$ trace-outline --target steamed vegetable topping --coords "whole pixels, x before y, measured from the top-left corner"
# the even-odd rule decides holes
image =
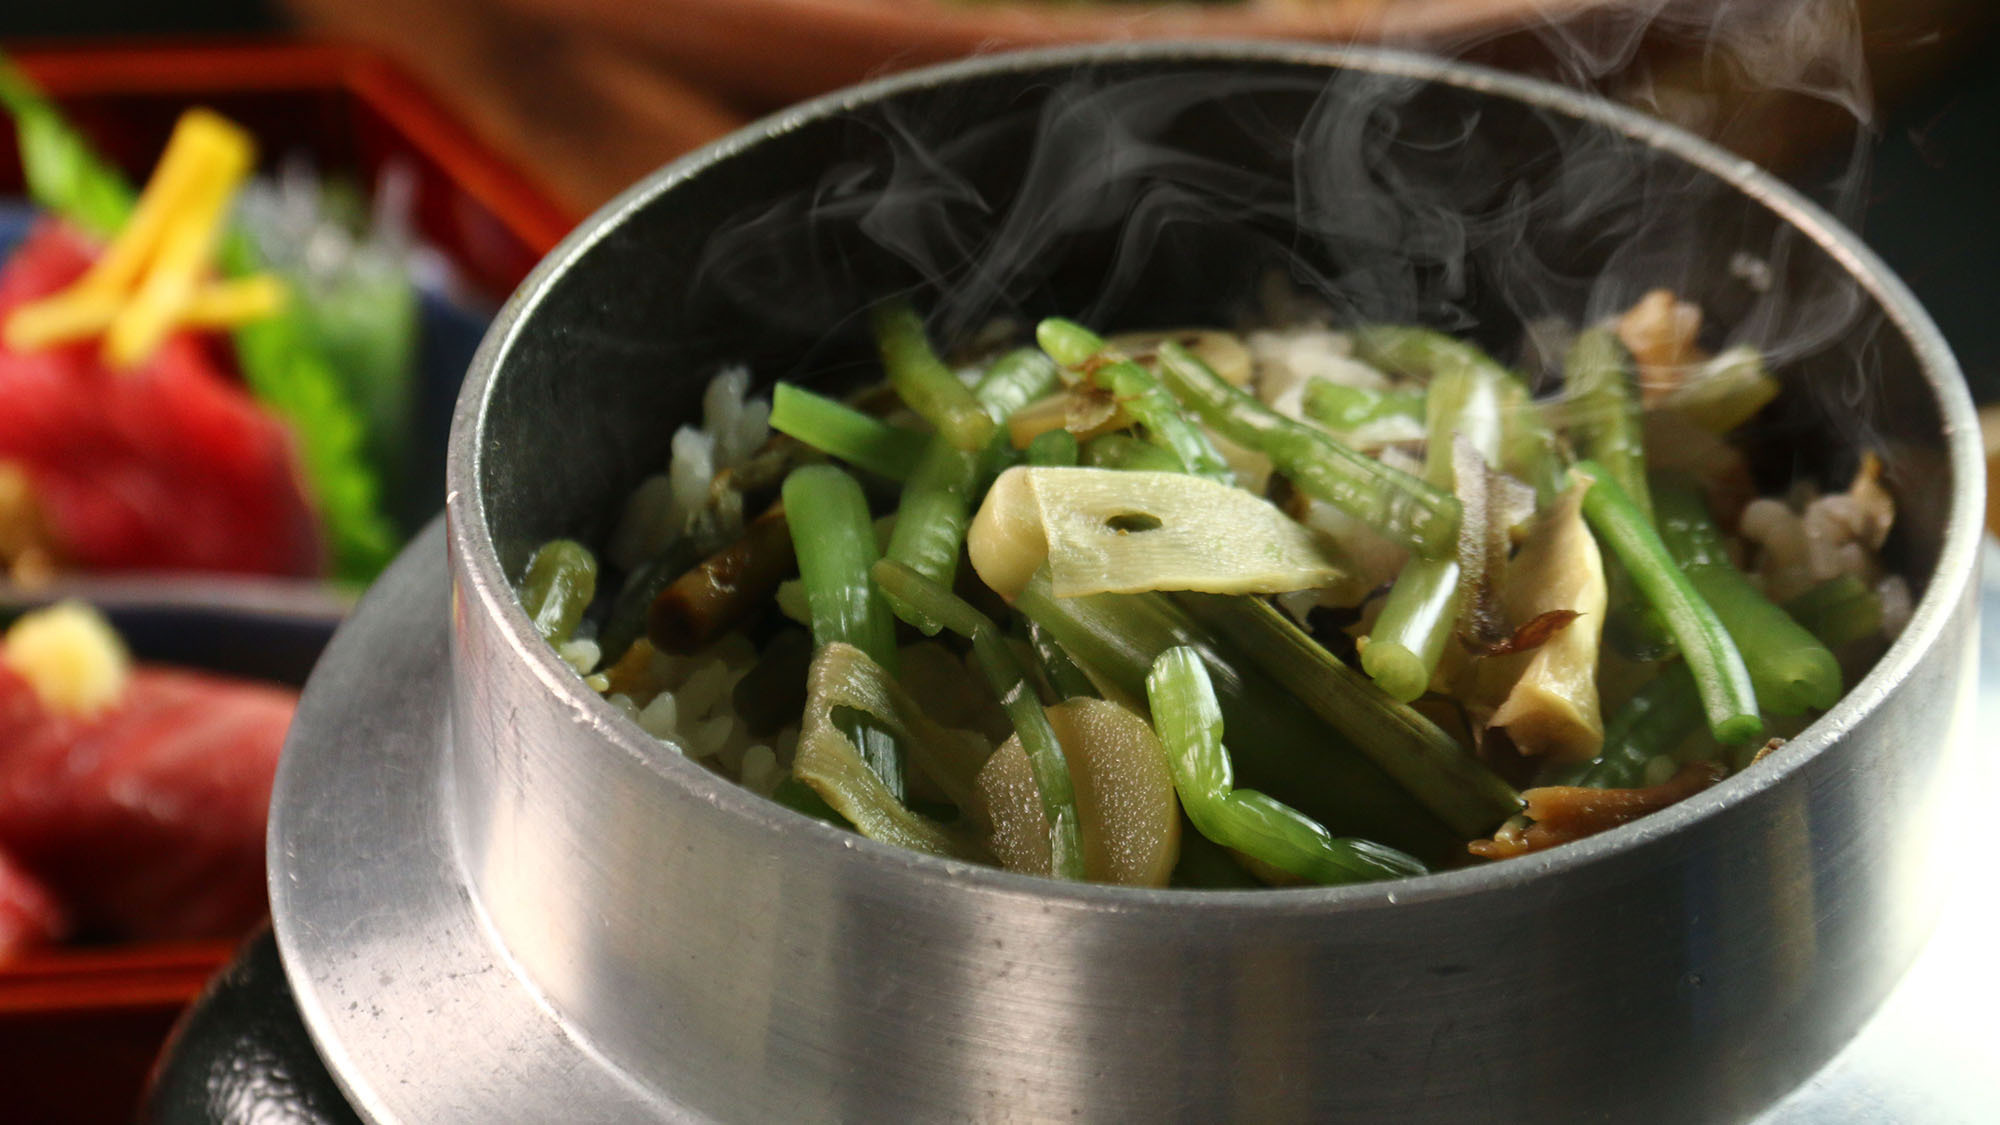
[[[871,322],[887,385],[846,401],[779,383],[764,453],[709,428],[752,412],[740,371],[713,385],[706,429],[675,435],[673,526],[701,527],[686,512],[771,506],[725,547],[694,530],[625,550],[623,589],[588,609],[595,560],[573,540],[551,542],[526,567],[521,597],[537,627],[613,701],[663,742],[798,810],[891,844],[1059,879],[1196,887],[1373,881],[1525,853],[1606,830],[1699,792],[1783,746],[1767,736],[1828,708],[1906,610],[1909,594],[1876,560],[1894,510],[1871,455],[1846,492],[1753,501],[1728,431],[1751,420],[1779,391],[1754,348],[1701,353],[1698,310],[1658,293],[1621,318],[1581,330],[1558,372],[1516,372],[1466,341],[1416,327],[1177,330],[1106,337],[1066,319],[1040,322],[1034,348],[946,361],[909,305],[884,305]],[[782,463],[783,485],[682,458],[704,441]],[[658,522],[635,497],[614,544]],[[634,589],[654,599],[646,636],[628,625]],[[1654,432],[1674,455],[1648,457]],[[1561,389],[1538,400],[1535,376]]]

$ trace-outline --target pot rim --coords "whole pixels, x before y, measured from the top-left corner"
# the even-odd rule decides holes
[[[727,815],[747,818],[777,841],[848,849],[863,863],[942,885],[1110,911],[1203,909],[1258,916],[1358,912],[1406,903],[1512,891],[1634,851],[1668,845],[1685,829],[1786,782],[1852,728],[1907,678],[1934,646],[1976,574],[1983,517],[1983,470],[1971,397],[1948,344],[1903,282],[1854,234],[1816,204],[1753,164],[1662,120],[1564,87],[1479,66],[1397,49],[1285,42],[1211,40],[1077,45],[1000,53],[909,71],[818,97],[774,114],[661,167],[597,210],[542,260],[500,310],[473,359],[455,412],[448,451],[446,507],[450,553],[461,583],[454,606],[494,616],[509,649],[568,710],[576,727]],[[632,214],[716,165],[813,122],[915,90],[993,74],[1151,60],[1278,62],[1412,78],[1505,97],[1607,128],[1685,161],[1725,182],[1816,243],[1846,271],[1910,343],[1943,418],[1947,460],[1957,480],[1936,564],[1905,628],[1868,673],[1769,764],[1611,831],[1510,861],[1385,882],[1323,887],[1267,888],[1253,894],[1063,882],[920,853],[871,840],[791,811],[664,747],[591,691],[536,633],[501,566],[486,518],[479,482],[488,406],[499,367],[548,292],[591,248]]]

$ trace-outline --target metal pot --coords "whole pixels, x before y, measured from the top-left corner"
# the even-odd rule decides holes
[[[1557,88],[1395,52],[1209,44],[1074,49],[991,57],[894,78],[799,107],[661,170],[582,226],[514,296],[474,362],[454,432],[447,528],[414,546],[337,640],[306,694],[272,814],[272,894],[278,937],[310,1027],[359,1109],[376,1120],[1328,1119],[1445,1121],[1745,1118],[1783,1094],[1850,1037],[1905,969],[1936,917],[1946,873],[1936,862],[1972,678],[1981,482],[1972,407],[1950,354],[1911,296],[1851,234],[1758,170],[1652,120]],[[1756,768],[1659,815],[1547,854],[1390,884],[1236,894],[1067,886],[898,851],[789,813],[666,749],[603,704],[536,637],[508,585],[535,543],[558,534],[599,536],[723,363],[747,361],[762,379],[854,369],[854,310],[890,289],[946,282],[923,298],[948,332],[998,312],[1085,311],[1104,324],[1215,320],[1273,263],[1324,283],[1362,314],[1459,318],[1498,343],[1541,312],[1595,316],[1656,283],[1674,285],[1717,315],[1716,332],[1775,347],[1793,384],[1767,444],[1772,475],[1843,472],[1861,438],[1882,451],[1903,509],[1889,555],[1921,593],[1914,617],[1890,650],[1836,708]],[[1090,114],[1136,82],[1179,94],[1181,108],[1138,130],[1155,156],[1093,187],[1104,204],[1010,227],[1006,216],[1096,164],[1087,145],[1050,170],[1048,139],[1079,118],[1085,140],[1131,119]],[[1238,202],[1141,229],[1128,221],[1180,198],[1146,175],[1191,166]],[[881,226],[913,199],[963,219],[977,236],[940,243]],[[1296,206],[1348,141],[1358,177]],[[1056,231],[1020,250],[995,238]]]

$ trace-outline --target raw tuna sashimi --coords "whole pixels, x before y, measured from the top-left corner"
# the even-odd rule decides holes
[[[0,965],[27,950],[59,940],[67,931],[67,918],[56,898],[40,881],[4,853],[0,851]]]
[[[287,431],[226,374],[200,339],[184,333],[173,336],[147,361],[132,371],[111,371],[101,361],[96,340],[26,353],[0,347],[0,463],[13,463],[26,473],[54,554],[65,566],[87,570],[191,570],[288,575],[315,575],[323,566],[323,552]],[[57,222],[46,220],[37,225],[0,272],[0,323],[17,305],[60,291],[87,271],[95,247]]]
[[[264,825],[275,765],[297,698],[287,689],[185,671],[142,667],[134,671],[117,705],[87,719],[50,712],[20,675],[0,666],[0,847],[63,903],[80,934],[138,938],[218,937],[239,935],[265,913]]]

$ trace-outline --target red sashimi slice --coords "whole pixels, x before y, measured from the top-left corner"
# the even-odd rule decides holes
[[[324,557],[287,430],[226,375],[200,339],[182,332],[171,337],[147,363],[129,372],[113,372],[101,364],[97,340],[30,353],[0,348],[0,462],[17,462],[27,474],[58,554],[69,565],[88,570],[190,570],[287,575],[317,574]],[[87,242],[56,222],[40,222],[0,272],[0,323],[17,305],[58,292],[84,274],[96,252]]]
[[[0,852],[0,964],[4,964],[27,950],[59,940],[67,930],[67,918],[55,896],[34,877],[4,852]]]
[[[297,697],[287,689],[178,670],[140,667],[116,708],[88,720],[49,714],[19,677],[0,669],[0,850],[5,850],[57,894],[81,931],[143,939],[235,936],[265,913],[264,826],[275,766]]]

